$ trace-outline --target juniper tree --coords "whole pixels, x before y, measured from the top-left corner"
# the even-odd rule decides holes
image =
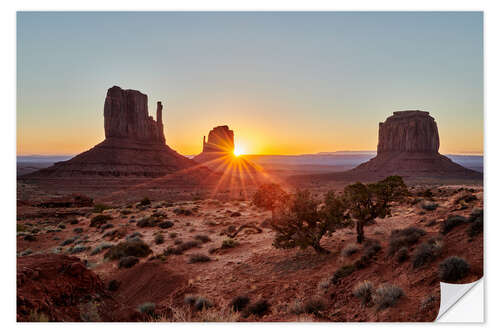
[[[403,199],[407,193],[407,188],[403,180],[400,176],[390,176],[376,183],[366,185],[359,182],[349,185],[344,188],[344,200],[349,210],[349,214],[356,222],[357,242],[361,244],[364,240],[364,225],[378,217],[383,218],[391,215],[391,203]]]
[[[337,230],[348,226],[350,223],[345,213],[346,207],[341,199],[335,196],[333,191],[327,193],[322,202],[313,197],[309,191],[306,190],[297,192],[288,199],[280,209],[272,228],[276,233],[273,245],[278,248],[293,248],[298,247],[304,249],[310,246],[318,253],[328,253],[329,251],[323,248],[320,244],[322,237],[331,234]]]

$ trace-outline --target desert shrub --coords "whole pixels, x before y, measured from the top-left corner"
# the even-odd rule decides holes
[[[175,245],[178,245],[183,243],[184,242],[180,239],[176,239],[174,242]]]
[[[79,253],[84,252],[90,249],[90,247],[78,245],[68,250],[69,255],[70,254],[75,254]]]
[[[24,232],[28,231],[28,227],[26,225],[19,223],[17,223],[16,227],[16,231],[19,232]]]
[[[452,215],[453,216],[448,216],[448,218],[442,223],[441,228],[441,234],[445,234],[449,233],[452,229],[466,222],[466,218],[462,216]]]
[[[436,296],[432,295],[426,297],[421,301],[420,308],[421,311],[425,311],[433,307],[435,303],[439,301],[439,300]]]
[[[209,242],[211,241],[210,237],[206,235],[203,235],[199,234],[201,235],[196,235],[194,238],[199,241],[203,243]]]
[[[164,243],[164,238],[163,234],[157,234],[154,239],[155,244],[160,244]]]
[[[381,245],[380,245],[379,241],[375,240],[368,240],[365,244],[363,250],[362,256],[364,256],[370,259],[382,249]]]
[[[140,201],[138,205],[141,206],[146,206],[151,204],[151,202],[149,198],[146,197],[144,198]]]
[[[326,291],[330,286],[331,279],[329,278],[324,278],[319,282],[317,287],[319,291]]]
[[[99,213],[99,214],[108,209],[111,209],[111,207],[104,204],[95,204],[93,210],[94,213]]]
[[[423,202],[421,206],[424,209],[428,211],[431,211],[435,210],[438,206],[438,204],[434,202],[425,200],[427,201],[423,201]]]
[[[405,261],[409,258],[409,252],[407,247],[402,247],[397,251],[395,255],[397,262],[401,263]]]
[[[193,306],[195,310],[200,311],[204,309],[207,309],[213,306],[212,302],[211,302],[203,296],[188,294],[189,295],[185,295],[184,300],[185,303]]]
[[[179,255],[188,250],[195,247],[199,247],[200,243],[198,241],[194,241],[182,242],[181,240],[177,240],[181,242],[176,246],[170,246],[165,250],[163,254],[167,256],[172,254]]]
[[[182,251],[183,252],[188,250],[192,248],[198,247],[200,246],[200,242],[198,241],[189,241],[179,244],[178,246]]]
[[[73,244],[79,237],[80,236],[75,236],[70,238],[69,238],[60,243],[60,246],[65,246],[71,244]]]
[[[125,209],[127,210],[122,210],[120,213],[123,215],[129,215],[133,212],[131,210]]]
[[[245,296],[238,296],[234,298],[233,299],[230,304],[230,308],[234,311],[238,311],[237,312],[241,311],[248,305],[250,301],[249,297]]]
[[[434,246],[427,242],[421,244],[416,248],[414,253],[412,259],[413,268],[418,268],[423,266],[431,262],[436,258],[437,254]]]
[[[139,232],[135,232],[131,234],[126,237],[126,240],[128,241],[137,240],[141,240],[139,239],[143,237],[143,235]]]
[[[246,313],[247,315],[250,314],[260,317],[264,315],[268,312],[270,308],[270,304],[265,300],[260,300],[248,306]]]
[[[190,294],[186,294],[184,297],[184,302],[189,305],[194,305],[195,302],[198,296],[196,295]]]
[[[152,315],[154,312],[156,308],[156,307],[155,303],[150,302],[146,302],[139,305],[137,309],[140,313],[145,314]]]
[[[408,193],[407,187],[403,180],[399,175],[390,176],[379,182],[366,185],[360,182],[346,186],[344,189],[342,202],[345,203],[348,210],[348,216],[356,222],[357,242],[361,244],[364,240],[364,226],[372,221],[376,218],[384,218],[391,215],[391,203],[404,200]]]
[[[99,214],[101,215],[99,215],[94,216],[91,220],[90,227],[100,227],[108,221],[112,219],[112,217],[108,215]]]
[[[471,203],[469,202],[477,201],[478,199],[476,196],[469,193],[468,193],[459,197],[455,200],[455,204],[461,203],[462,201],[466,203]]]
[[[33,253],[33,250],[29,248],[19,253],[19,256],[24,257],[22,256],[27,256]]]
[[[74,225],[78,224],[80,222],[75,218],[70,220],[69,219],[69,224]]]
[[[211,260],[210,257],[207,256],[203,254],[192,254],[189,259],[189,263],[196,263],[203,262],[207,262]]]
[[[179,235],[175,232],[171,232],[169,235],[169,237],[172,239],[174,239]]]
[[[98,310],[98,306],[96,302],[92,302],[84,303],[79,305],[80,315],[80,319],[84,322],[97,322],[101,321],[101,319]]]
[[[362,301],[363,304],[366,305],[371,302],[373,293],[374,292],[374,288],[371,282],[365,280],[365,281],[358,283],[355,287],[353,291],[353,295]]]
[[[355,244],[351,243],[349,244],[348,244],[342,249],[341,254],[342,256],[347,257],[348,257],[359,251],[359,246]]]
[[[315,296],[317,297],[312,297],[308,299],[304,302],[303,309],[304,307],[304,312],[310,314],[317,314],[322,311],[326,310],[326,304],[324,300],[320,297]]]
[[[38,312],[37,310],[31,310],[29,314],[28,321],[29,322],[49,322],[49,316],[42,312]]]
[[[378,310],[382,310],[386,308],[394,306],[400,298],[404,296],[403,290],[397,286],[388,284],[384,284],[386,285],[379,286],[375,292],[373,299],[377,306]]]
[[[429,189],[427,189],[424,191],[417,192],[417,195],[423,197],[428,198],[432,198],[433,196],[433,194],[431,190]]]
[[[179,207],[177,209],[176,207],[173,211],[175,214],[180,215],[189,216],[193,214],[192,210],[187,209]]]
[[[233,239],[227,238],[229,239],[224,239],[222,243],[221,248],[224,249],[233,248],[239,245],[239,242]]]
[[[119,268],[130,268],[137,264],[139,261],[139,259],[137,257],[133,256],[126,256],[128,257],[124,257],[120,258],[118,265]]]
[[[359,259],[354,262],[354,265],[355,269],[362,269],[368,267],[371,261],[371,260],[382,248],[380,244],[377,240],[368,240],[365,244],[363,250],[362,255]]]
[[[158,224],[159,227],[163,229],[167,229],[173,226],[174,225],[173,222],[169,221],[163,221]]]
[[[335,272],[331,279],[331,282],[335,284],[336,283],[340,281],[343,278],[350,275],[351,274],[356,270],[355,266],[351,265],[345,265],[335,271]]]
[[[447,282],[455,282],[467,276],[470,270],[470,267],[468,263],[465,259],[456,256],[452,256],[447,258],[440,263],[439,270],[439,275],[442,281]]]
[[[73,232],[79,234],[77,233],[82,233],[83,232],[83,228],[75,228],[74,227]]]
[[[37,240],[36,236],[35,236],[31,234],[28,234],[26,235],[22,238],[26,241],[31,241],[29,242],[35,241]]]
[[[103,225],[100,227],[101,231],[103,231],[107,229],[115,227],[114,226],[114,225],[110,223]]]
[[[150,216],[149,217],[145,217],[139,220],[136,224],[137,226],[142,228],[147,227],[153,227],[157,225],[157,220],[154,218]]]
[[[65,229],[66,227],[66,225],[62,223],[57,226],[59,229]]]
[[[483,209],[477,208],[476,208],[472,210],[468,219],[468,222],[474,222],[477,218],[483,219]]]
[[[105,253],[104,258],[112,260],[122,259],[120,258],[124,257],[132,256],[139,257],[145,257],[152,252],[148,245],[141,240],[131,240],[127,241],[121,242],[113,246]]]
[[[119,288],[121,284],[119,281],[113,279],[109,282],[107,287],[109,291],[117,291]]]
[[[470,224],[467,230],[467,233],[469,237],[473,237],[483,232],[483,211],[482,209],[480,210],[474,210],[471,214],[468,219],[468,221]]]
[[[404,229],[396,229],[391,231],[389,242],[389,255],[393,255],[396,251],[403,247],[407,247],[417,243],[421,237],[427,233],[423,230],[415,227],[408,227]]]

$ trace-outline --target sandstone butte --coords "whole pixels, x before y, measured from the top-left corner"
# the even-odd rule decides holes
[[[244,177],[249,174],[253,174],[259,171],[263,171],[263,169],[254,163],[248,160],[243,156],[235,157],[234,152],[234,131],[229,129],[230,128],[226,125],[214,127],[209,133],[207,139],[204,135],[203,140],[202,152],[194,157],[193,160],[202,165],[207,167],[212,170],[228,174],[228,172],[231,176]]]
[[[436,121],[430,116],[428,112],[416,110],[398,111],[379,124],[377,156],[350,171],[353,174],[379,176],[385,176],[395,174],[410,177],[428,177],[465,178],[482,178],[482,173],[465,168],[439,153],[440,140]]]
[[[116,85],[108,89],[104,104],[104,120],[105,140],[89,150],[82,153],[67,161],[57,163],[49,168],[42,169],[23,178],[32,178],[49,176],[58,177],[96,177],[159,177],[198,165],[194,161],[181,155],[166,145],[162,118],[163,106],[161,102],[157,102],[156,121],[148,114],[148,96],[136,90],[129,89],[125,90]]]
[[[222,161],[227,159],[231,159],[235,156],[233,155],[234,147],[234,132],[226,125],[214,127],[208,134],[208,141],[204,135],[203,140],[202,152],[194,157],[193,160],[199,163],[204,163],[209,162],[214,160],[218,160]]]

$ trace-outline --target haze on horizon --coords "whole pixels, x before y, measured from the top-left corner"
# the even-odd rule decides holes
[[[376,150],[379,123],[397,110],[428,110],[438,123],[442,153],[483,153],[483,15],[479,12],[192,12],[18,12],[17,22],[17,154],[76,154],[89,149],[104,139],[103,108],[106,90],[114,85],[143,92],[149,96],[149,113],[154,116],[156,101],[163,100],[166,143],[180,153],[190,155],[200,153],[203,138],[214,126],[226,124],[235,132],[235,143],[247,154],[299,154],[351,150]]]

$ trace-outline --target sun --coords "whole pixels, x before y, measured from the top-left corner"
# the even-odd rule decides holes
[[[245,153],[243,147],[237,145],[237,147],[236,145],[233,151],[233,154],[237,157]]]

